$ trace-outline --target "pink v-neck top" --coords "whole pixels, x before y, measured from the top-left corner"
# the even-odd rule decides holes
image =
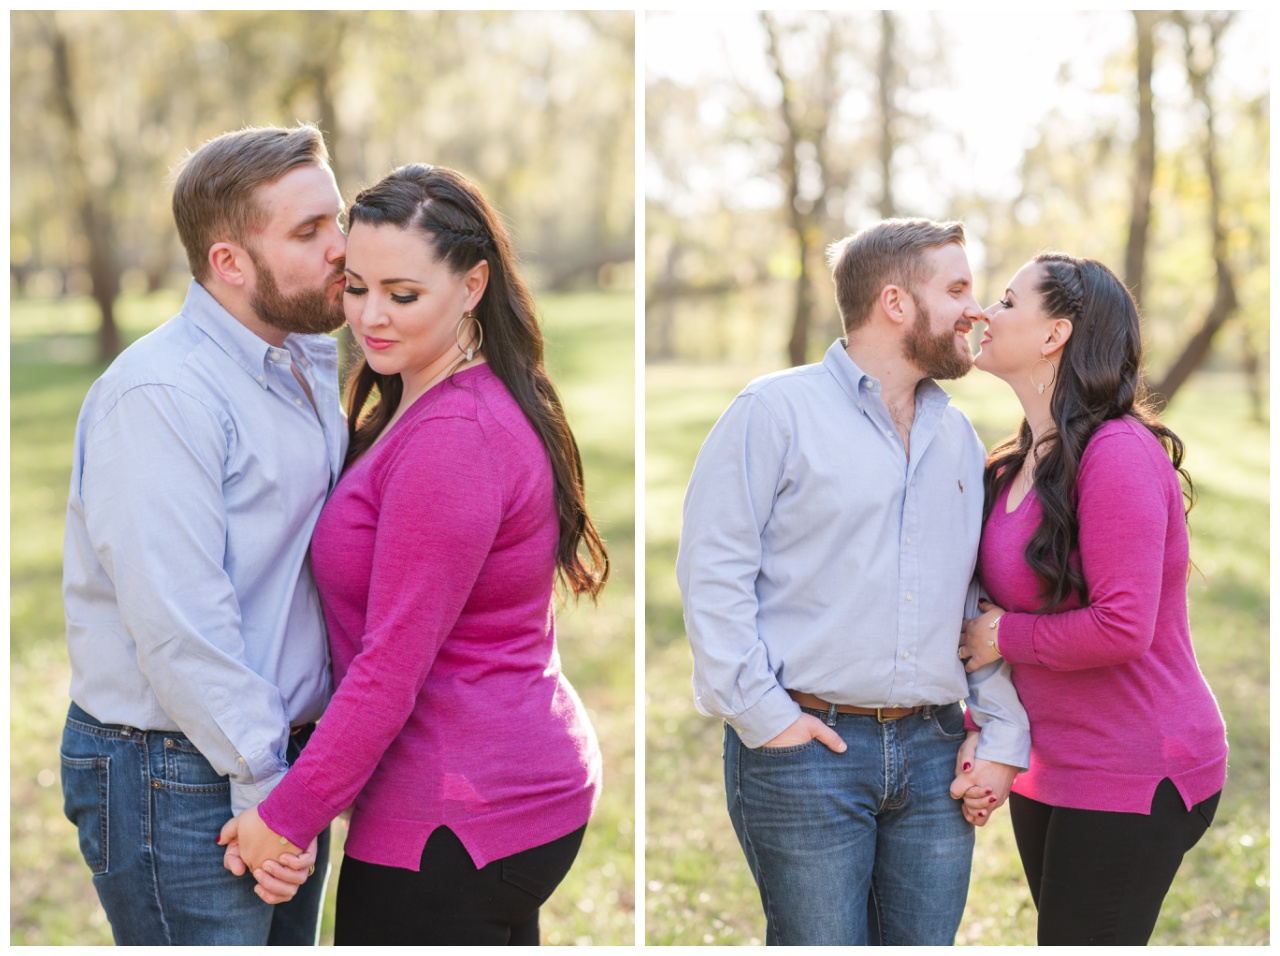
[[[1163,777],[1170,778],[1189,807],[1222,789],[1228,760],[1225,729],[1217,704],[1197,665],[1191,641],[1187,607],[1189,540],[1180,481],[1160,443],[1140,422],[1128,417],[1106,422],[1096,430],[1085,451],[1078,476],[1079,546],[1072,559],[1083,570],[1089,598],[1084,607],[1074,595],[1056,613],[1033,613],[1043,601],[1038,583],[1023,554],[1042,516],[1038,499],[1031,493],[1007,514],[1007,489],[1000,495],[985,526],[980,551],[980,580],[993,602],[1007,610],[998,627],[999,650],[1012,667],[1014,682],[1031,722],[1031,768],[1016,779],[1014,791],[1043,803],[1080,809],[1148,813],[1154,792]]]
[[[437,826],[448,826],[464,843],[477,866],[564,836],[587,823],[601,788],[601,762],[596,737],[576,693],[560,671],[552,607],[558,525],[552,473],[544,445],[506,388],[485,363],[457,373],[424,395],[344,474],[320,516],[310,554],[328,626],[335,693],[305,751],[258,810],[269,827],[303,847],[345,808],[355,803],[344,852],[367,862],[417,870],[425,841]]]

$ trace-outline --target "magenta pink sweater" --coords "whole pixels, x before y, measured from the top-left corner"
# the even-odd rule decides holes
[[[1217,704],[1197,665],[1190,637],[1187,604],[1189,541],[1179,480],[1159,442],[1135,419],[1106,421],[1093,435],[1083,456],[1078,478],[1079,548],[1073,559],[1083,571],[1090,599],[1085,607],[1073,596],[1058,613],[1032,614],[1042,601],[1039,584],[1024,558],[1025,547],[1042,517],[1038,498],[1029,493],[1012,513],[1006,513],[1007,490],[1000,496],[985,527],[980,552],[981,581],[993,602],[1007,610],[999,625],[998,640],[1031,723],[1031,768],[1016,779],[1015,792],[1046,804],[1083,809],[1147,813],[1160,780],[1170,777],[1188,807],[1214,794],[1224,786],[1227,760],[1225,729]]]
[[[417,870],[425,841],[437,826],[447,825],[465,845],[477,866],[564,836],[587,823],[600,789],[601,763],[596,738],[577,694],[560,672],[552,605],[558,525],[551,469],[544,447],[510,393],[485,364],[459,372],[421,397],[342,477],[314,529],[311,558],[328,626],[336,693],[303,754],[258,810],[267,825],[302,847],[354,800],[345,853],[367,862]]]

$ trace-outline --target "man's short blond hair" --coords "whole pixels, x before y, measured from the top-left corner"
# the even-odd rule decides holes
[[[208,251],[216,242],[229,241],[244,245],[249,236],[266,225],[266,212],[256,200],[258,187],[272,183],[294,169],[309,165],[322,166],[329,160],[322,134],[314,125],[302,124],[294,128],[248,128],[219,135],[182,159],[173,171],[174,187],[172,202],[174,219],[194,277],[203,282],[209,275]]]
[[[928,279],[925,254],[928,250],[952,243],[965,244],[963,223],[955,221],[939,223],[925,218],[884,220],[832,244],[828,249],[828,261],[832,269],[837,304],[846,335],[866,323],[883,288],[891,284],[900,286],[909,291]]]

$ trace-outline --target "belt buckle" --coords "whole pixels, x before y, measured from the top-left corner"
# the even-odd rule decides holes
[[[883,710],[892,709],[894,708],[882,708],[878,707],[876,710],[876,716],[877,722],[881,724],[894,721],[901,718],[897,717],[889,717],[887,718],[883,716]]]

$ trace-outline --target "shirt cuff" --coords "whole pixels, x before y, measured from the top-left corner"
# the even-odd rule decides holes
[[[726,721],[738,734],[744,746],[750,749],[758,748],[781,733],[801,716],[801,710],[781,686],[775,686],[760,701],[743,713]]]
[[[984,760],[1002,763],[1024,771],[1029,768],[1030,748],[1030,735],[1025,728],[997,720],[989,720],[982,726],[976,753],[977,757]]]
[[[233,816],[237,816],[242,812],[263,802],[284,777],[286,771],[282,770],[268,777],[255,781],[244,781],[232,779],[230,784],[231,806]]]

